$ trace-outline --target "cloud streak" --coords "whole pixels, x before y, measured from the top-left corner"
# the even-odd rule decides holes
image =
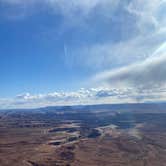
[[[143,0],[134,0],[127,3],[120,3],[114,8],[113,12],[108,13],[105,11],[109,17],[101,17],[107,22],[108,20],[109,24],[103,25],[104,26],[109,26],[110,28],[105,35],[110,36],[110,39],[103,35],[98,37],[102,38],[106,38],[104,41],[97,40],[89,45],[85,44],[78,47],[69,48],[71,53],[68,58],[69,64],[71,59],[75,59],[75,61],[70,63],[78,66],[87,67],[92,70],[101,71],[105,69],[111,69],[123,66],[130,65],[137,62],[144,61],[154,53],[154,51],[164,43],[166,38],[166,23],[164,19],[166,15],[165,14],[164,9],[166,9],[166,0],[152,0],[154,1],[147,0],[146,2]],[[118,29],[120,26],[120,29],[116,33],[112,32],[112,28]],[[123,16],[117,16],[117,12],[123,13]],[[111,40],[116,37],[113,36],[115,35],[119,38],[115,41]],[[108,9],[111,6],[107,5]],[[100,29],[102,30],[102,25]]]
[[[116,70],[107,71],[97,75],[95,79],[96,80],[103,81],[107,83],[108,85],[112,86],[116,85],[121,86],[131,86],[137,88],[143,88],[152,89],[155,87],[165,86],[166,84],[166,74],[165,76],[166,70],[166,65],[165,67],[166,61],[166,43],[165,43],[157,49],[153,55],[145,60],[145,61],[127,66]]]

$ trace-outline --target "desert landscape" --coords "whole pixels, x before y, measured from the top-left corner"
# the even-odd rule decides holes
[[[30,110],[5,110],[0,112],[0,165],[5,166],[85,166],[161,166],[165,166],[166,160],[165,155],[166,157],[166,117],[164,105],[143,104],[137,105],[105,105],[76,107],[52,107]]]

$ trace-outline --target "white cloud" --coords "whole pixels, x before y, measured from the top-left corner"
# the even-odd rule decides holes
[[[20,12],[26,13],[27,15],[33,10],[40,11],[43,7],[43,9],[47,8],[48,10],[49,11],[57,13],[62,15],[65,17],[69,18],[74,17],[71,19],[76,19],[76,18],[81,16],[85,17],[95,10],[97,8],[101,9],[104,11],[109,5],[109,9],[111,9],[117,5],[119,1],[119,0],[113,1],[115,0],[83,0],[85,1],[79,0],[69,0],[71,1],[65,0],[0,0],[0,4],[1,3],[6,5],[6,7],[11,7],[15,8]]]
[[[80,90],[73,92],[57,92],[46,94],[41,94],[33,95],[28,93],[19,95],[14,98],[10,99],[0,99],[0,109],[15,108],[35,108],[48,106],[67,105],[82,105],[92,104],[117,103],[121,103],[148,102],[153,102],[164,101],[166,98],[166,87],[164,88],[149,89],[144,89],[126,88],[111,88],[97,87],[99,88],[81,89]]]
[[[159,25],[160,27],[161,21],[161,20],[158,14],[159,14],[162,6],[166,1],[164,0],[145,0],[147,1],[141,0],[133,0],[135,1],[131,1],[131,2],[127,8],[130,13],[135,15],[137,16],[139,20],[138,25],[141,31],[143,30],[147,30],[146,32],[154,28],[158,28]]]
[[[74,59],[73,63],[78,64],[79,66],[84,65],[85,65],[89,68],[99,69],[103,70],[105,68],[114,68],[118,66],[123,66],[127,65],[144,60],[152,55],[155,50],[165,41],[166,35],[166,29],[162,29],[162,31],[157,31],[150,34],[146,36],[141,35],[126,41],[127,40],[115,43],[108,43],[110,42],[104,43],[100,43],[75,49],[70,51],[70,56],[68,57],[68,61],[70,61],[71,56],[75,56],[71,59]],[[80,65],[80,60],[82,62]]]
[[[95,80],[102,81],[111,86],[127,86],[125,87],[131,86],[135,88],[153,89],[154,88],[164,86],[166,85],[166,74],[165,76],[166,70],[166,43],[165,43],[156,50],[153,55],[142,62],[134,64],[118,69],[104,72],[96,76]]]
[[[121,26],[121,29],[118,34],[113,34],[110,36],[110,40],[108,39],[103,42],[99,40],[90,44],[85,44],[81,46],[77,46],[73,48],[69,48],[70,54],[66,57],[69,64],[76,65],[84,67],[88,67],[89,69],[102,71],[104,69],[111,69],[116,68],[120,66],[130,65],[137,62],[143,61],[152,55],[154,51],[164,43],[166,38],[166,24],[165,20],[166,14],[165,12],[166,8],[166,0],[152,0],[154,1],[148,0],[147,1],[141,0],[133,0],[128,3],[119,3],[114,9],[115,13],[110,12],[109,15],[111,17],[109,26],[111,32],[111,27],[115,26]],[[116,12],[124,12],[124,8],[126,13],[122,16],[118,17]],[[115,35],[119,36],[119,38],[116,42],[112,41]],[[104,18],[102,19],[109,20],[108,18]],[[133,29],[129,29],[132,25]],[[128,36],[124,39],[123,36]],[[134,29],[136,30],[133,32],[131,31]],[[110,35],[108,30],[108,36]],[[109,8],[109,4],[107,7]],[[112,21],[115,20],[115,22]]]
[[[125,89],[122,91],[118,89],[113,89],[103,88],[101,87],[99,88],[83,89],[83,88],[77,91],[73,92],[57,92],[46,94],[32,95],[28,93],[22,94],[15,97],[17,98],[7,99],[1,99],[0,102],[0,107],[1,109],[6,108],[28,108],[41,107],[53,105],[69,105],[88,104],[96,104],[103,103],[118,102],[118,99],[121,97],[126,95],[126,92],[127,94],[129,90]]]
[[[91,22],[86,21],[92,17],[95,20],[97,20],[99,12],[103,20],[110,21],[110,30],[113,25],[111,24],[118,24],[115,26],[121,26],[121,33],[116,35],[120,37],[119,41],[113,42],[111,40],[113,36],[101,43],[99,38],[97,41],[87,45],[86,43],[81,46],[73,46],[68,48],[69,54],[66,56],[64,58],[68,65],[71,66],[75,65],[90,69],[95,70],[111,69],[118,66],[122,66],[129,65],[138,61],[144,60],[148,57],[152,55],[154,50],[164,42],[166,37],[166,24],[165,19],[166,0],[133,0],[129,2],[125,1],[121,2],[118,0],[70,0],[72,1],[64,0],[0,0],[0,3],[8,4],[8,5],[19,8],[19,16],[24,17],[26,12],[30,13],[32,9],[36,12],[41,9],[45,8],[53,13],[62,15],[65,18],[64,25],[66,29],[68,26],[79,25],[79,29],[85,22],[88,30],[92,28]],[[130,29],[124,30],[126,26],[130,28],[131,24],[133,24],[136,32],[129,32]],[[126,14],[119,17],[115,15],[125,10]],[[123,39],[123,35],[129,36],[127,39]],[[100,31],[95,29],[97,27],[94,27],[93,31]],[[121,21],[121,25],[117,23]],[[130,16],[128,19],[128,14]],[[115,20],[115,23],[112,21]],[[12,17],[14,16],[12,13]]]

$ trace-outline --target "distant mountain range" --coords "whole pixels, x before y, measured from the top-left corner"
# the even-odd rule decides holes
[[[15,112],[21,111],[25,112],[30,111],[30,112],[32,111],[45,112],[50,111],[48,112],[57,111],[66,111],[64,112],[79,111],[98,111],[102,112],[103,111],[109,111],[126,112],[130,112],[132,111],[137,113],[141,112],[141,113],[145,112],[158,113],[166,113],[166,103],[132,103],[129,103],[125,104],[108,104],[90,105],[85,105],[67,106],[50,106],[41,108],[29,109],[19,109],[1,110],[0,112],[10,111]]]

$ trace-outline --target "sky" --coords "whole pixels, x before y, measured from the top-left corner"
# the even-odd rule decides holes
[[[124,103],[147,102],[166,102],[166,0],[72,0],[0,0],[0,109],[17,108],[32,108],[56,105],[98,104],[105,103]]]

